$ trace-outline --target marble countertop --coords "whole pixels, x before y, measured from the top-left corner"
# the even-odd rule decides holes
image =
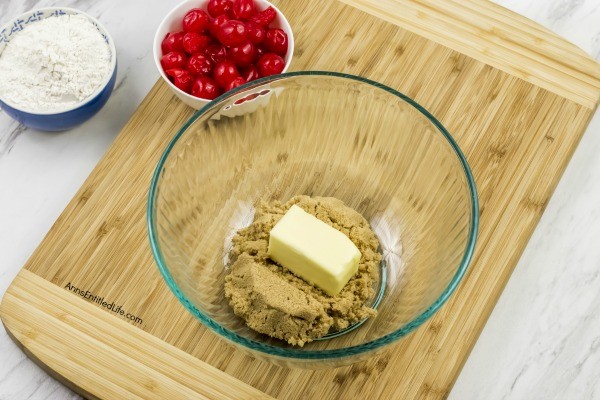
[[[536,230],[456,383],[450,395],[451,400],[491,399],[600,399],[600,156],[600,112],[597,112],[571,161]],[[0,297],[116,136],[158,77],[152,58],[151,44],[154,31],[162,16],[180,0],[98,0],[93,2],[81,0],[1,0],[0,5],[0,24],[29,9],[60,4],[85,11],[99,19],[111,33],[116,42],[120,68],[116,88],[110,100],[97,116],[78,128],[60,134],[51,134],[28,130],[0,112]],[[595,58],[600,60],[600,0],[495,0],[500,4],[534,20],[572,41]],[[8,337],[4,330],[0,328],[0,400],[45,399],[80,398],[45,373],[24,355]]]

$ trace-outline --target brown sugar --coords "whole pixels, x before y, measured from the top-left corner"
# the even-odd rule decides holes
[[[364,217],[336,198],[297,196],[284,203],[276,201],[271,203],[262,202],[257,208],[254,220],[250,226],[239,231],[234,237],[232,254],[235,261],[232,265],[230,274],[225,278],[225,294],[235,314],[244,319],[249,327],[261,333],[301,346],[330,332],[342,330],[362,319],[376,315],[376,311],[365,304],[374,296],[373,284],[378,278],[381,256],[378,251],[379,243],[375,235]],[[294,204],[347,235],[362,253],[357,274],[353,276],[339,294],[331,296],[268,259],[269,232],[290,207]]]

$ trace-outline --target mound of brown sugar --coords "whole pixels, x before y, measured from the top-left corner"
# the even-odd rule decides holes
[[[375,315],[376,311],[364,304],[374,296],[373,284],[378,278],[381,256],[378,251],[379,242],[364,217],[335,198],[297,196],[284,203],[276,201],[271,203],[262,202],[257,208],[254,220],[250,226],[241,230],[234,236],[232,255],[235,261],[232,265],[230,274],[225,278],[225,294],[235,314],[244,319],[249,327],[261,333],[301,346],[332,331],[339,331],[365,318]],[[353,276],[339,294],[331,296],[295,275],[290,271],[274,263],[267,254],[270,231],[290,207],[295,204],[348,236],[362,253],[357,274]]]

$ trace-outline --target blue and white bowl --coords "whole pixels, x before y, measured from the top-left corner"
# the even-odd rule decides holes
[[[109,47],[111,70],[100,87],[86,99],[74,106],[57,111],[45,112],[33,112],[21,108],[2,98],[2,94],[0,92],[0,108],[15,120],[31,128],[46,131],[61,131],[69,129],[81,124],[89,119],[99,111],[107,101],[111,94],[115,84],[117,73],[116,50],[113,40],[107,30],[94,18],[80,11],[71,8],[61,7],[50,7],[33,10],[22,14],[0,27],[0,55],[15,33],[24,29],[29,25],[50,17],[67,14],[73,15],[77,14],[84,15],[94,24],[103,37]]]

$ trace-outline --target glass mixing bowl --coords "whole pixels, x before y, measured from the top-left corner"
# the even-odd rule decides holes
[[[159,162],[150,188],[148,208],[149,234],[153,253],[166,283],[189,312],[218,335],[260,359],[291,367],[319,368],[344,365],[363,360],[414,330],[436,312],[456,288],[472,257],[478,226],[478,202],[473,177],[463,154],[446,129],[426,110],[408,97],[388,87],[360,77],[328,72],[296,72],[264,78],[240,87],[216,99],[197,112],[182,128],[169,144]],[[336,197],[361,213],[370,223],[380,241],[383,260],[375,297],[372,301],[379,313],[359,326],[298,348],[252,331],[233,312],[224,296],[223,284],[230,265],[229,254],[233,235],[252,221],[255,205],[262,200],[286,200],[299,194]]]

